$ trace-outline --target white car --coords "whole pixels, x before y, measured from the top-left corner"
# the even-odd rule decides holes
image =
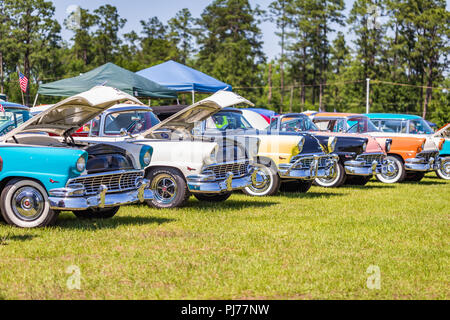
[[[156,118],[150,107],[134,103],[117,105],[107,110],[91,122],[89,132],[86,137],[80,136],[74,136],[75,141],[82,141],[94,143],[112,143],[124,141],[142,145],[150,145],[153,149],[152,162],[146,169],[146,178],[150,180],[150,187],[154,194],[154,199],[146,203],[158,208],[169,208],[183,206],[192,193],[198,200],[215,202],[227,200],[233,190],[240,190],[252,184],[252,180],[256,177],[253,166],[253,160],[257,153],[259,140],[248,138],[240,140],[225,138],[218,142],[206,141],[192,136],[192,129],[197,122],[202,121],[225,107],[243,103],[252,104],[247,100],[229,91],[219,91],[213,95],[186,108],[161,122]]]

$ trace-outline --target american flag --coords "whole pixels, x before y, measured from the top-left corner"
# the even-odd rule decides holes
[[[0,102],[0,112],[4,113],[5,111],[5,110],[2,104]]]
[[[25,92],[26,92],[28,83],[28,78],[25,76],[19,71],[18,71],[20,86],[22,91]]]

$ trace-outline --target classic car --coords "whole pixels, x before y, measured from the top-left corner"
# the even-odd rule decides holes
[[[435,133],[429,125],[422,117],[415,115],[400,114],[380,113],[374,113],[372,114],[366,114],[380,131],[389,133],[408,134],[412,134],[423,137],[431,137],[435,143],[439,146],[440,150],[439,156],[440,164],[436,172],[437,176],[443,179],[450,180],[450,123],[444,126]]]
[[[257,139],[241,141],[226,138],[219,141],[206,141],[192,136],[191,131],[196,123],[219,111],[226,106],[248,101],[232,92],[220,91],[213,95],[188,107],[184,108],[161,122],[155,117],[150,107],[146,107],[141,104],[123,104],[107,110],[89,124],[90,128],[88,137],[73,137],[77,141],[83,141],[93,143],[114,143],[122,141],[131,142],[137,145],[148,145],[153,147],[152,163],[146,169],[146,177],[150,182],[150,186],[154,194],[154,199],[146,203],[157,208],[170,208],[184,205],[192,193],[200,201],[218,202],[226,200],[231,194],[233,190],[240,190],[250,185],[255,175],[252,164],[258,148],[258,143]]]
[[[118,90],[108,87],[97,87],[64,100],[0,137],[0,163],[1,215],[8,224],[26,228],[40,227],[54,224],[60,211],[73,211],[78,218],[110,218],[114,216],[121,205],[145,201],[153,198],[152,192],[148,188],[148,182],[144,177],[144,168],[150,164],[152,148],[148,146],[139,146],[132,144],[100,144],[76,143],[71,136],[75,130],[117,102],[125,100],[139,101],[133,97]],[[138,158],[131,156],[132,153],[141,155]]]
[[[384,145],[387,139],[392,140],[391,145],[386,158],[388,169],[386,172],[378,173],[376,176],[379,181],[386,183],[391,183],[400,182],[404,180],[415,181],[420,181],[423,177],[425,172],[439,169],[439,149],[431,138],[419,137],[409,134],[400,134],[380,132],[367,116],[358,114],[344,113],[318,113],[313,115],[313,121],[320,130],[335,132],[360,133],[369,135],[377,139],[380,145]]]
[[[330,136],[338,137],[334,153],[339,154],[339,161],[336,167],[336,175],[329,178],[316,178],[315,183],[324,187],[337,187],[345,183],[359,185],[365,185],[374,174],[385,172],[389,169],[386,164],[386,154],[385,149],[391,148],[389,139],[384,146],[380,146],[376,139],[370,136],[360,134],[328,132],[321,132],[311,120],[309,117],[301,113],[291,113],[271,118],[270,130],[280,132],[288,132],[294,134],[299,134],[303,132],[309,132],[316,135],[323,145]]]
[[[223,136],[230,137],[255,137],[261,140],[256,164],[257,176],[253,184],[244,189],[245,194],[257,196],[274,195],[280,188],[285,191],[308,192],[315,178],[322,178],[333,177],[338,156],[333,153],[336,141],[334,137],[328,138],[324,147],[317,138],[305,132],[297,135],[281,132],[275,132],[268,130],[260,130],[253,128],[245,118],[241,109],[231,108],[226,108],[194,127],[194,133],[199,136],[217,139]]]
[[[0,113],[0,135],[3,135],[7,133],[29,119],[31,117],[30,112],[30,108],[19,104],[8,102],[0,102],[0,104],[4,111]]]

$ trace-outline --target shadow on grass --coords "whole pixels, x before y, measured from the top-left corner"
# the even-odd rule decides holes
[[[435,179],[433,180],[424,180],[426,181],[422,180],[417,182],[418,181],[404,181],[400,183],[404,184],[419,185],[444,185],[449,183],[442,181],[436,181]]]
[[[190,201],[185,207],[204,209],[213,208],[217,209],[218,208],[225,210],[228,209],[235,209],[256,208],[260,208],[267,207],[279,204],[278,202],[266,201],[260,201],[250,200],[251,199],[258,199],[256,198],[248,197],[249,200],[227,200],[223,202],[218,203],[202,201]]]
[[[73,217],[74,218],[68,217],[61,218],[57,220],[56,227],[63,229],[74,229],[91,230],[110,229],[114,229],[121,226],[130,225],[134,226],[137,225],[158,224],[159,225],[170,222],[175,221],[175,219],[155,217],[144,217],[122,216],[117,216],[111,219],[89,219],[83,220]]]
[[[395,185],[389,184],[373,185],[369,184],[363,185],[354,185],[346,184],[342,186],[344,187],[342,188],[359,189],[363,189],[367,190],[374,189],[390,189],[395,188]]]
[[[302,198],[306,199],[319,198],[329,198],[337,196],[344,196],[347,194],[342,193],[338,193],[326,192],[322,193],[318,192],[309,192],[305,193],[293,192],[280,192],[279,196],[280,195],[284,197],[291,198]]]
[[[0,235],[0,246],[3,245],[7,245],[11,242],[9,241],[22,241],[20,242],[31,240],[36,237],[33,235],[14,235],[9,233],[5,235]]]

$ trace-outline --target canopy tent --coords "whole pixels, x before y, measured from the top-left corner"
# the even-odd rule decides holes
[[[231,91],[232,89],[231,85],[229,85],[201,72],[171,60],[166,62],[137,72],[137,74],[156,82],[171,89],[175,90],[180,93],[184,93],[188,92],[193,94],[193,100],[195,92],[202,93],[214,93],[223,89]]]
[[[169,89],[112,63],[108,63],[76,77],[61,80],[45,84],[39,86],[38,94],[56,96],[63,96],[65,97],[72,96],[91,89],[95,86],[101,85],[105,85],[116,88],[136,97],[151,98],[177,98],[176,91]]]

